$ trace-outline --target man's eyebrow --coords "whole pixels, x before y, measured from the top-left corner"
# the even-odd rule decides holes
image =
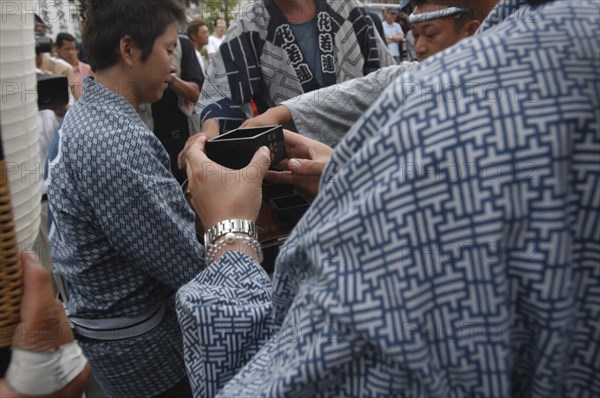
[[[415,23],[413,26],[413,28],[418,28],[419,32],[428,28],[438,26],[432,20],[431,22]]]

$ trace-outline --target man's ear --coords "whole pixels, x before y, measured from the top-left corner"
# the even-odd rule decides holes
[[[124,63],[128,65],[133,65],[134,42],[134,40],[129,35],[125,35],[120,39],[119,44],[119,54]]]
[[[478,29],[480,25],[480,22],[476,20],[472,20],[468,22],[467,22],[464,28],[464,29],[467,34],[467,36],[473,36]]]

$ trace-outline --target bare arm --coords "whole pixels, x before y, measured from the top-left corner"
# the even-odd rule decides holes
[[[386,37],[388,43],[390,42],[394,42],[396,43],[401,42],[404,38],[404,34],[402,33],[398,33],[397,35],[389,36]]]
[[[267,111],[260,115],[251,119],[246,120],[242,125],[243,128],[276,125],[284,125],[289,124],[293,122],[292,114],[287,107],[283,105],[279,105],[269,109]]]
[[[299,134],[284,130],[284,139],[287,156],[288,158],[274,166],[281,171],[268,170],[265,176],[268,180],[279,183],[293,184],[300,191],[304,193],[308,198],[313,199],[318,193],[321,176],[329,162],[334,149],[322,143],[311,139]]]
[[[169,86],[180,96],[193,103],[197,102],[200,96],[200,89],[196,83],[192,82],[187,82],[176,76],[176,74],[172,74],[169,82]]]

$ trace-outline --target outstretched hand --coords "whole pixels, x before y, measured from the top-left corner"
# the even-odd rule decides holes
[[[293,120],[292,115],[288,108],[284,105],[280,105],[269,109],[260,115],[250,119],[247,119],[241,126],[241,128],[246,128],[267,126],[278,125],[285,125],[291,123]]]
[[[214,135],[213,132],[205,132],[207,133],[200,132],[189,137],[186,142],[183,149],[178,155],[177,163],[179,169],[185,169],[187,164],[186,162],[187,156],[191,147],[200,139],[208,140],[219,134]]]
[[[257,150],[248,166],[239,170],[229,169],[214,162],[206,156],[205,151],[206,137],[200,137],[191,143],[184,159],[187,163],[188,185],[191,196],[191,202],[204,227],[208,229],[218,222],[227,219],[243,219],[255,221],[258,216],[262,201],[262,180],[271,163],[270,152],[265,146]]]
[[[292,184],[300,191],[310,199],[314,198],[317,194],[319,189],[319,183],[321,176],[333,153],[333,149],[325,144],[290,131],[284,129],[284,139],[287,156],[287,158],[275,166],[278,169],[283,171],[268,170],[265,177],[269,180],[278,183]]]

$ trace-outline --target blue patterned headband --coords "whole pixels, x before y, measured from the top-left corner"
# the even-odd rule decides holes
[[[409,17],[409,22],[411,23],[422,22],[454,15],[462,13],[468,10],[465,9],[454,7],[450,7],[435,11],[427,12],[416,14],[412,13]]]

